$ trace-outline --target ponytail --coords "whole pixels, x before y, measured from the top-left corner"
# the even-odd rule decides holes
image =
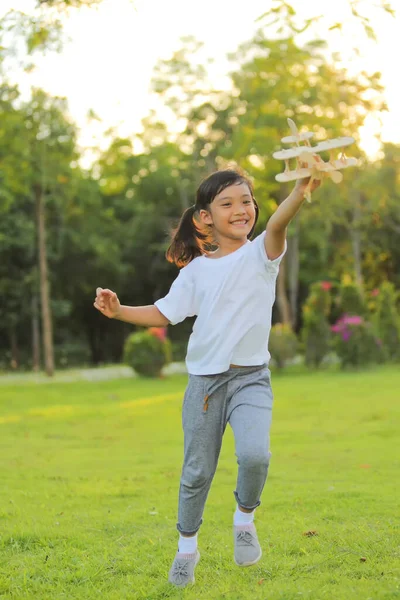
[[[200,230],[195,220],[195,215],[197,211],[196,206],[194,205],[185,210],[176,229],[172,233],[172,240],[166,252],[166,257],[168,261],[179,267],[184,267],[195,258],[202,255],[208,249],[213,245],[208,234]]]
[[[227,169],[213,173],[201,182],[196,195],[196,203],[192,206],[185,210],[175,231],[173,231],[170,245],[166,253],[166,257],[169,262],[174,263],[179,267],[184,267],[195,258],[216,249],[217,245],[212,234],[212,227],[205,229],[201,229],[197,222],[196,218],[200,210],[210,210],[210,206],[216,196],[231,185],[246,183],[249,189],[255,205],[256,217],[254,225],[247,238],[251,238],[256,224],[259,212],[257,202],[255,201],[252,183],[247,177],[238,170]]]

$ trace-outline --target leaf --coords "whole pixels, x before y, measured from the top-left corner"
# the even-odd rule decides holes
[[[337,22],[339,23],[336,23],[330,27],[329,26],[329,31],[332,31],[336,29],[341,30],[342,30],[343,27],[343,23]]]
[[[366,32],[368,37],[373,40],[376,41],[377,39],[376,35],[372,27],[366,23],[364,23],[364,28]]]
[[[310,530],[305,532],[301,535],[309,537],[317,536],[318,534],[319,533],[315,530]]]
[[[389,5],[391,4],[384,2],[382,5],[383,10],[389,14],[393,17],[397,16],[396,15],[395,10]]]

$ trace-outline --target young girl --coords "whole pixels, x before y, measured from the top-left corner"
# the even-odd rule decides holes
[[[235,495],[237,506],[234,516],[234,560],[238,566],[249,566],[258,562],[262,553],[253,520],[267,476],[270,458],[269,437],[273,399],[270,381],[268,342],[279,265],[285,252],[287,227],[302,205],[308,179],[298,181],[292,192],[273,214],[262,234],[250,242],[258,217],[258,209],[251,182],[236,170],[224,170],[212,174],[203,181],[198,189],[196,203],[184,212],[167,253],[167,259],[182,268],[168,294],[153,305],[136,307],[121,306],[116,294],[110,290],[98,288],[94,306],[106,316],[142,326],[162,326],[177,324],[189,316],[197,316],[189,341],[186,359],[189,379],[183,402],[184,460],[180,484],[177,528],[179,532],[178,550],[169,573],[169,582],[181,588],[194,581],[194,571],[200,557],[197,547],[197,533],[200,527],[205,503],[217,465],[224,431],[228,422],[233,429],[238,467],[238,474]]]

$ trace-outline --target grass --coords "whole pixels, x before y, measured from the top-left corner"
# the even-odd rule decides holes
[[[196,586],[183,590],[172,589],[165,579],[176,548],[177,535],[175,531],[177,495],[182,455],[180,408],[186,377],[176,376],[155,382],[139,380],[17,385],[0,387],[0,598],[77,599],[227,599],[292,600],[296,599],[367,600],[400,598],[399,467],[400,369],[385,367],[367,373],[305,372],[300,370],[273,376],[275,399],[270,475],[256,519],[265,555],[257,566],[242,570],[233,563],[231,528],[236,470],[232,433],[228,429],[218,469],[208,501],[199,538],[202,559],[196,571]]]

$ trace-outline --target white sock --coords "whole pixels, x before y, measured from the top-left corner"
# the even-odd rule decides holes
[[[238,506],[234,514],[234,525],[236,526],[247,525],[252,523],[254,519],[255,510],[251,511],[253,512],[248,513],[241,511]]]
[[[189,537],[185,537],[181,535],[179,537],[178,545],[178,549],[179,553],[192,554],[196,552],[197,548],[197,539],[198,535],[197,533],[193,536]]]

